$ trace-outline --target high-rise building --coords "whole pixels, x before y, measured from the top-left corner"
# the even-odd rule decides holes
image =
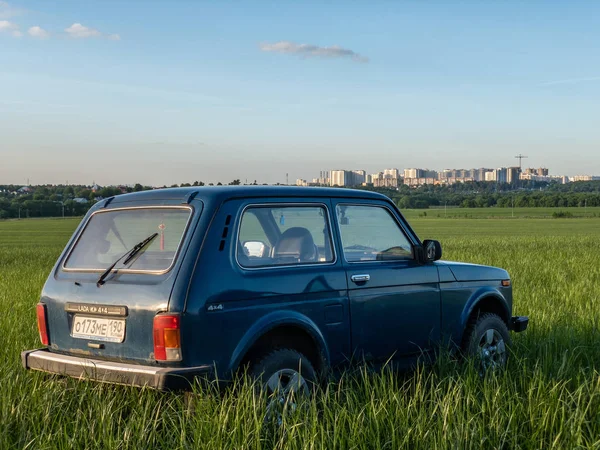
[[[422,169],[412,168],[408,169],[404,169],[404,178],[407,179],[422,178],[425,176],[424,172],[426,172]]]
[[[381,178],[383,178],[383,172],[379,172],[370,175],[371,179],[371,182],[373,182],[378,179]]]
[[[571,177],[571,179],[570,180],[574,182],[583,181],[596,181],[600,180],[600,176],[584,175],[578,175]]]
[[[366,179],[366,171],[362,170],[349,171],[347,170],[332,170],[330,173],[330,186],[357,186],[365,183]]]
[[[506,182],[512,184],[516,183],[519,179],[520,171],[521,171],[520,167],[509,167],[507,168],[506,169]]]
[[[342,170],[334,170],[330,171],[330,185],[333,186],[345,186],[346,184],[346,171]]]
[[[385,178],[380,178],[376,180],[373,184],[374,187],[382,187],[397,188],[398,186],[398,178],[387,177]]]
[[[383,173],[385,175],[383,176],[388,176],[395,179],[399,178],[399,170],[396,168],[393,168],[389,169],[385,169]]]
[[[549,174],[549,170],[546,168],[541,167],[537,169],[537,175],[544,176],[548,176]]]
[[[473,169],[473,177],[475,181],[485,181],[485,174],[492,171],[492,169],[484,168],[480,168],[478,169]]]
[[[438,173],[438,179],[441,180],[446,180],[453,177],[452,174],[453,171],[450,169],[445,169],[439,172]]]

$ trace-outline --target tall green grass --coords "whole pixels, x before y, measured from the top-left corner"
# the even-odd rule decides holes
[[[361,367],[344,374],[339,382],[328,384],[307,404],[285,419],[281,427],[264,425],[265,399],[254,395],[251,386],[245,383],[219,394],[215,388],[196,389],[191,395],[158,393],[151,390],[91,383],[24,371],[20,364],[20,351],[38,346],[34,309],[44,280],[75,226],[75,221],[43,220],[0,223],[0,448],[119,448],[241,448],[248,449],[271,448],[390,448],[540,448],[600,448],[600,224],[593,219],[514,220],[497,227],[497,220],[436,220],[425,218],[411,221],[421,237],[441,238],[446,258],[505,267],[513,277],[516,314],[530,315],[531,325],[525,333],[513,335],[513,350],[507,371],[481,379],[474,368],[443,357],[432,367],[420,367],[412,372],[397,374],[387,371],[374,374]]]
[[[407,217],[411,219],[415,217],[442,218],[478,218],[482,219],[495,218],[499,219],[504,218],[508,219],[517,218],[555,218],[558,213],[564,213],[567,217],[584,218],[600,218],[600,207],[514,207],[516,208],[504,207],[468,208],[456,207],[448,207],[440,206],[426,209],[409,209],[403,210]]]

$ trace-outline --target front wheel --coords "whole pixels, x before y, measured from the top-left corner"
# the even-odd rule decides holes
[[[510,334],[506,324],[497,314],[489,313],[485,313],[469,321],[463,341],[463,352],[469,356],[475,358],[482,374],[484,374],[489,371],[495,371],[505,367],[508,359],[508,348],[511,344]]]

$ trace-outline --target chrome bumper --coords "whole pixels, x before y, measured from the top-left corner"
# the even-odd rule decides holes
[[[204,366],[177,368],[173,368],[122,363],[65,355],[51,352],[46,349],[26,350],[21,353],[23,368],[73,377],[80,379],[142,387],[148,387],[160,390],[185,389],[190,387],[191,383],[195,377],[210,374],[213,370],[212,366]]]

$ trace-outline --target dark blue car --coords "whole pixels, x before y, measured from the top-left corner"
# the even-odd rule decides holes
[[[239,368],[246,368],[270,390],[281,388],[302,389],[328,371],[354,361],[385,362],[391,358],[401,362],[429,352],[445,341],[478,358],[483,369],[505,365],[510,331],[524,331],[529,319],[512,316],[512,289],[508,272],[498,268],[440,261],[441,247],[437,241],[421,242],[394,204],[385,195],[349,189],[247,186],[168,189],[122,195],[99,202],[86,215],[50,273],[37,308],[37,319],[43,348],[22,352],[24,368],[107,382],[149,386],[160,389],[185,387],[196,375],[228,380]]]

